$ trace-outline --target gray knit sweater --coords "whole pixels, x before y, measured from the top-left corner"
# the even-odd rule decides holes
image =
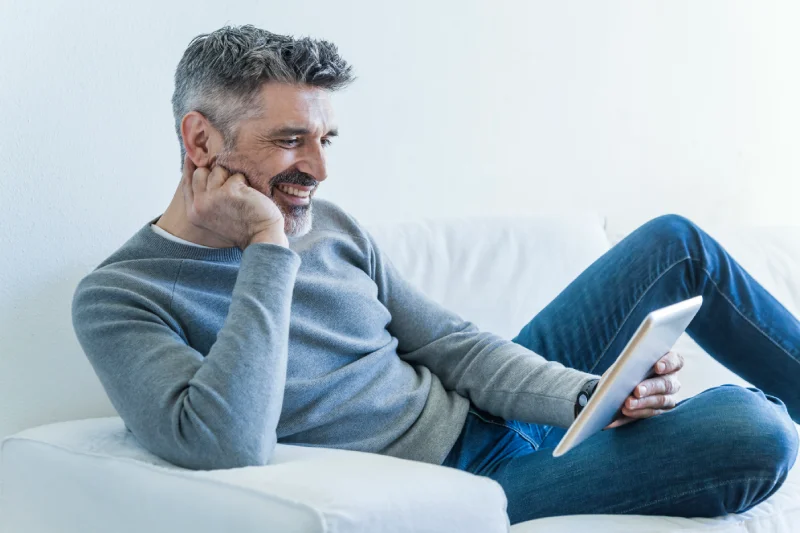
[[[367,451],[438,464],[444,460],[463,427],[470,403],[507,419],[566,426],[572,422],[574,401],[582,385],[594,376],[550,362],[523,347],[484,331],[434,302],[402,278],[368,232],[337,205],[317,199],[312,232],[289,240],[290,248],[258,242],[245,248],[200,248],[168,240],[152,231],[149,223],[79,283],[73,302],[73,322],[78,338],[112,402],[130,430],[147,449],[175,464],[194,469],[219,469],[267,463],[277,442]]]

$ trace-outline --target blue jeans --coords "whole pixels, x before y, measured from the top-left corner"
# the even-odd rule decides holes
[[[714,358],[760,389],[726,385],[705,391],[661,415],[596,434],[562,457],[553,458],[552,451],[566,432],[562,428],[504,420],[473,406],[461,435],[443,464],[499,481],[506,493],[511,524],[548,516],[575,514],[649,514],[708,518],[743,511],[766,499],[780,487],[796,458],[799,439],[792,420],[800,421],[800,323],[729,256],[718,243],[685,218],[672,215],[654,219],[632,233],[588,268],[512,339],[546,358],[583,371],[601,374],[610,366],[649,311],[698,295],[704,296],[704,304],[687,333]]]

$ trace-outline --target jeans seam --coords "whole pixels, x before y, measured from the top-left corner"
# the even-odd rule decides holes
[[[731,306],[736,312],[738,314],[757,331],[791,359],[800,365],[800,361],[785,348],[777,342],[767,333],[763,330],[743,313],[737,307],[725,294],[719,287],[713,279],[710,273],[706,268],[701,266],[701,270],[705,273],[709,281],[715,289]]]
[[[654,279],[642,293],[625,317],[615,333],[599,357],[595,361],[594,365],[589,369],[589,373],[594,373],[594,370],[606,354],[611,346],[618,336],[620,332],[639,305],[656,283],[677,265],[688,260],[691,260],[691,256],[687,256],[673,263]]]
[[[469,412],[479,418],[482,422],[505,428],[515,433],[522,438],[531,445],[534,451],[538,450],[538,446],[527,436],[518,430],[510,426],[505,421],[501,424],[492,420],[488,420],[473,410],[470,410]]]
[[[704,491],[718,488],[727,485],[738,483],[745,483],[753,481],[762,481],[774,482],[774,478],[756,477],[750,477],[750,478],[730,480],[723,482],[712,484],[708,486],[687,491],[674,495],[666,497],[660,499],[626,509],[622,511],[613,511],[613,514],[628,514],[634,511],[638,511],[665,502],[672,501],[685,496],[689,496]]]
[[[544,442],[549,435],[555,427],[556,426],[550,426],[550,427],[544,434],[542,438],[542,442]]]

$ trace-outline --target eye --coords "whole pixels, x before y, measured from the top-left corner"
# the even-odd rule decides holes
[[[326,147],[332,145],[333,142],[332,139],[328,138],[324,138],[321,140],[321,144]]]
[[[291,138],[287,139],[280,139],[276,141],[276,142],[285,147],[291,148],[296,147],[298,146],[300,142],[300,138]]]

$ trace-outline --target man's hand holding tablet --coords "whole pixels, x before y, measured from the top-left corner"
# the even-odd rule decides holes
[[[677,402],[675,395],[682,386],[676,373],[684,367],[684,359],[678,352],[672,351],[662,357],[653,367],[654,376],[643,381],[636,387],[631,395],[626,399],[619,416],[604,429],[609,429],[621,426],[638,419],[647,418],[660,414],[674,407]]]

